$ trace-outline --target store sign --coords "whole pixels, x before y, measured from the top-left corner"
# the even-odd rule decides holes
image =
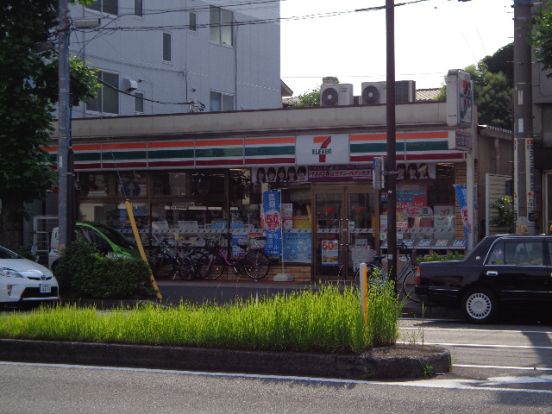
[[[451,131],[451,136],[452,142],[451,149],[459,150],[464,151],[468,151],[472,149],[472,138],[471,129],[465,129],[458,129],[454,131]]]
[[[336,135],[328,134],[322,135],[313,135],[297,136],[296,141],[296,163],[302,165],[345,164],[349,162],[349,136],[346,134],[338,134]]]
[[[450,70],[446,78],[447,96],[447,123],[449,126],[466,125],[471,125],[472,121],[473,103],[473,83],[471,80],[469,73],[462,70]]]
[[[308,180],[311,182],[336,182],[360,180],[372,180],[372,170],[369,166],[355,165],[331,165],[327,166],[308,166]]]
[[[525,148],[525,152],[526,158],[525,162],[526,170],[526,190],[527,210],[529,218],[529,221],[534,221],[535,199],[535,176],[534,149],[534,139],[524,139]]]
[[[265,255],[272,257],[279,257],[282,252],[282,224],[280,208],[281,210],[281,193],[279,190],[263,191],[263,212],[262,210],[266,240],[265,245]]]

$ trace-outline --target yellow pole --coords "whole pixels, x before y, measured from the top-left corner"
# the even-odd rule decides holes
[[[367,326],[368,320],[368,293],[369,289],[368,284],[368,267],[366,263],[361,263],[359,267],[360,289],[360,294],[361,310],[365,326]]]
[[[162,300],[162,295],[157,284],[152,271],[149,265],[137,227],[134,215],[131,200],[125,200],[125,205],[131,226],[135,241],[139,251],[141,257],[148,267],[150,278],[151,284],[156,294],[157,300]]]

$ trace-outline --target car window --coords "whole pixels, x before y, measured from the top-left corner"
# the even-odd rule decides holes
[[[538,266],[544,264],[543,251],[543,247],[541,241],[505,241],[505,264],[512,265]]]
[[[7,249],[0,246],[0,259],[14,259],[21,258],[19,255]]]
[[[499,241],[494,244],[494,245],[490,253],[486,263],[488,265],[501,265],[505,264],[505,260],[504,243],[503,241]]]
[[[111,247],[108,242],[95,231],[90,229],[88,230],[87,231],[88,239],[93,243],[100,252],[105,253],[110,252],[112,251]]]
[[[548,255],[550,262],[549,262],[552,266],[552,241],[549,241],[546,243],[548,251]]]

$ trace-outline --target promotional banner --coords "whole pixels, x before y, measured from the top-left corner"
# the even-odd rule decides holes
[[[270,257],[280,257],[282,253],[282,237],[281,202],[281,192],[278,190],[272,190],[263,192],[262,214],[264,223],[264,229],[266,238],[265,247],[265,254]]]
[[[464,237],[467,242],[468,235],[468,220],[467,197],[467,190],[466,185],[460,184],[455,184],[454,187],[455,189],[457,202],[460,209],[463,223],[464,233]]]
[[[286,262],[303,263],[311,264],[312,258],[312,232],[284,232],[284,258]]]

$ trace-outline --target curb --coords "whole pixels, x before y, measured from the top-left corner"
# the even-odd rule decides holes
[[[400,345],[374,348],[357,355],[353,354],[334,354],[287,352],[268,352],[184,347],[49,341],[6,339],[0,339],[0,360],[9,361],[55,363],[128,367],[160,369],[243,373],[340,378],[349,379],[380,380],[425,378],[436,373],[450,372],[450,351],[438,347],[415,345]]]

